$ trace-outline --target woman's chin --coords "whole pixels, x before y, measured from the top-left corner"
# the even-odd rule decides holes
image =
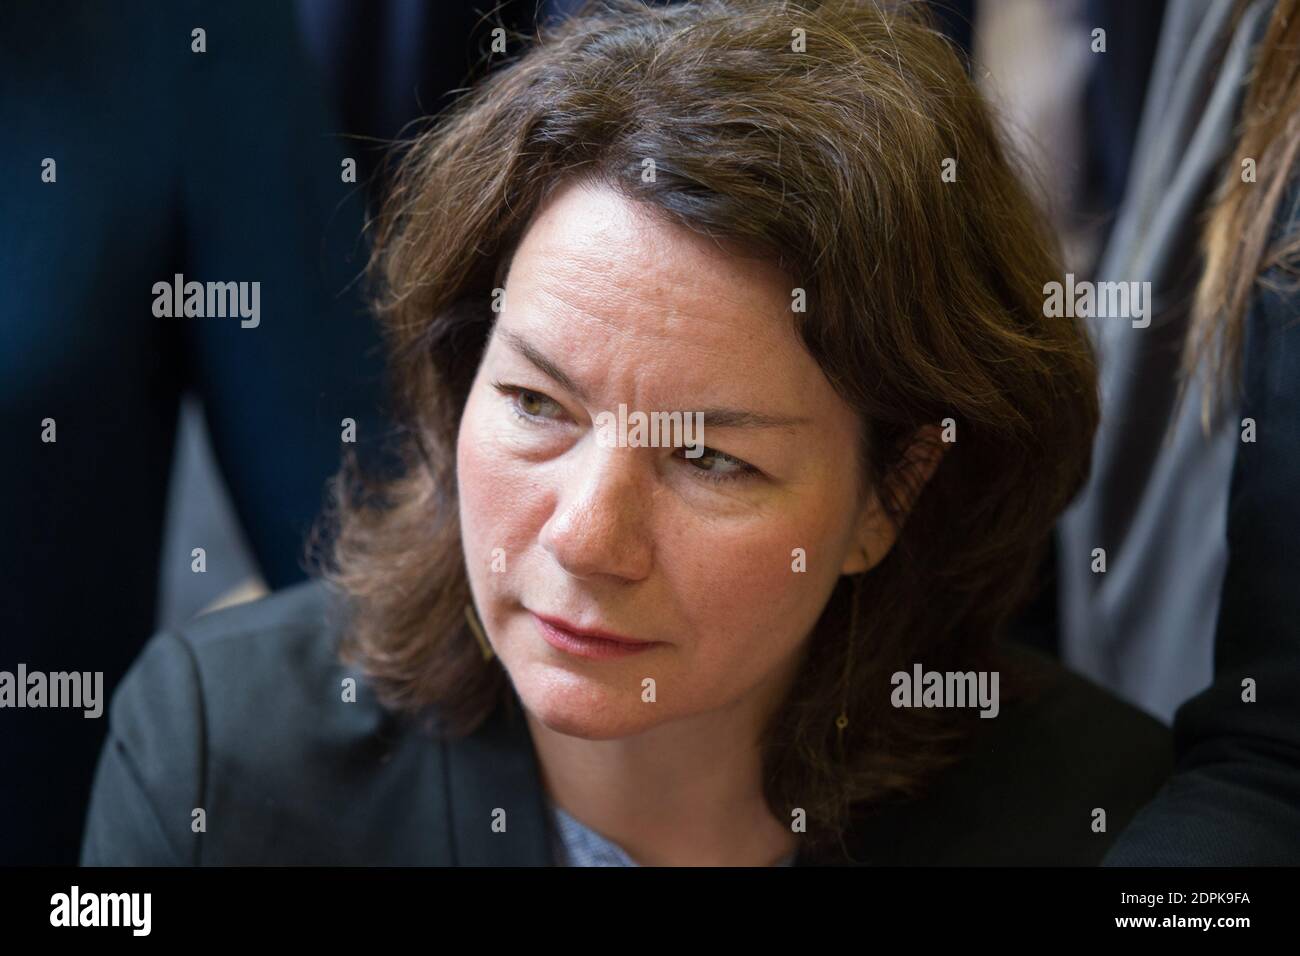
[[[593,740],[619,738],[643,731],[656,721],[652,709],[655,705],[642,702],[638,687],[622,688],[603,685],[594,680],[574,678],[558,682],[553,678],[534,681],[516,681],[515,685],[521,701],[533,718],[556,733]]]

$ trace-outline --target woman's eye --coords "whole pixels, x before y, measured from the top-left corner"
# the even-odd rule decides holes
[[[552,420],[563,416],[563,409],[556,401],[541,393],[531,390],[494,381],[493,386],[502,394],[510,398],[509,406],[513,414],[520,419],[530,423]]]
[[[704,480],[719,483],[740,480],[757,475],[759,470],[742,460],[704,446],[700,457],[692,458],[685,456],[686,449],[681,450],[683,459],[691,464],[693,470]]]
[[[559,403],[542,393],[530,389],[495,381],[491,384],[501,394],[509,399],[509,407],[512,414],[525,423],[535,425],[555,421],[564,417],[564,409]],[[693,473],[703,480],[715,483],[722,483],[743,480],[760,474],[758,469],[744,461],[706,446],[702,450],[702,454],[694,458],[686,456],[687,448],[682,448],[678,453],[691,467]]]

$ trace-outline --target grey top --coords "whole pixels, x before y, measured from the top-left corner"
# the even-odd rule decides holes
[[[1096,277],[1100,281],[1151,281],[1150,326],[1137,327],[1125,317],[1090,319],[1100,363],[1102,415],[1089,482],[1059,523],[1059,578],[1063,656],[1070,666],[1166,722],[1178,706],[1211,682],[1214,630],[1227,560],[1226,524],[1229,483],[1240,434],[1239,407],[1228,403],[1206,433],[1200,422],[1202,391],[1194,382],[1177,414],[1173,406],[1192,290],[1199,273],[1200,214],[1228,159],[1251,49],[1267,22],[1273,0],[1255,0],[1229,36],[1231,1],[1182,0],[1167,7],[1137,143],[1130,185]],[[1105,549],[1106,572],[1093,571],[1093,549]]]
[[[546,804],[550,814],[552,829],[552,841],[556,865],[585,867],[602,866],[639,866],[623,848],[579,821],[547,798]],[[792,853],[778,862],[777,866],[793,866],[796,854]]]

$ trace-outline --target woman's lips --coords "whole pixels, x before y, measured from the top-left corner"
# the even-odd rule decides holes
[[[659,645],[660,642],[635,642],[615,640],[608,638],[576,633],[557,624],[554,618],[547,619],[530,611],[542,637],[550,644],[560,650],[579,656],[592,659],[605,659],[623,657],[640,653]]]

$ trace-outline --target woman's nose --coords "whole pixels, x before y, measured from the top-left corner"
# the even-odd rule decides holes
[[[628,448],[601,448],[594,441],[584,454],[577,458],[563,479],[564,485],[556,495],[556,507],[540,534],[541,544],[569,574],[579,578],[590,578],[604,575],[630,580],[640,580],[648,574],[651,567],[653,547],[648,531],[649,492],[640,470],[647,467],[647,462]]]

